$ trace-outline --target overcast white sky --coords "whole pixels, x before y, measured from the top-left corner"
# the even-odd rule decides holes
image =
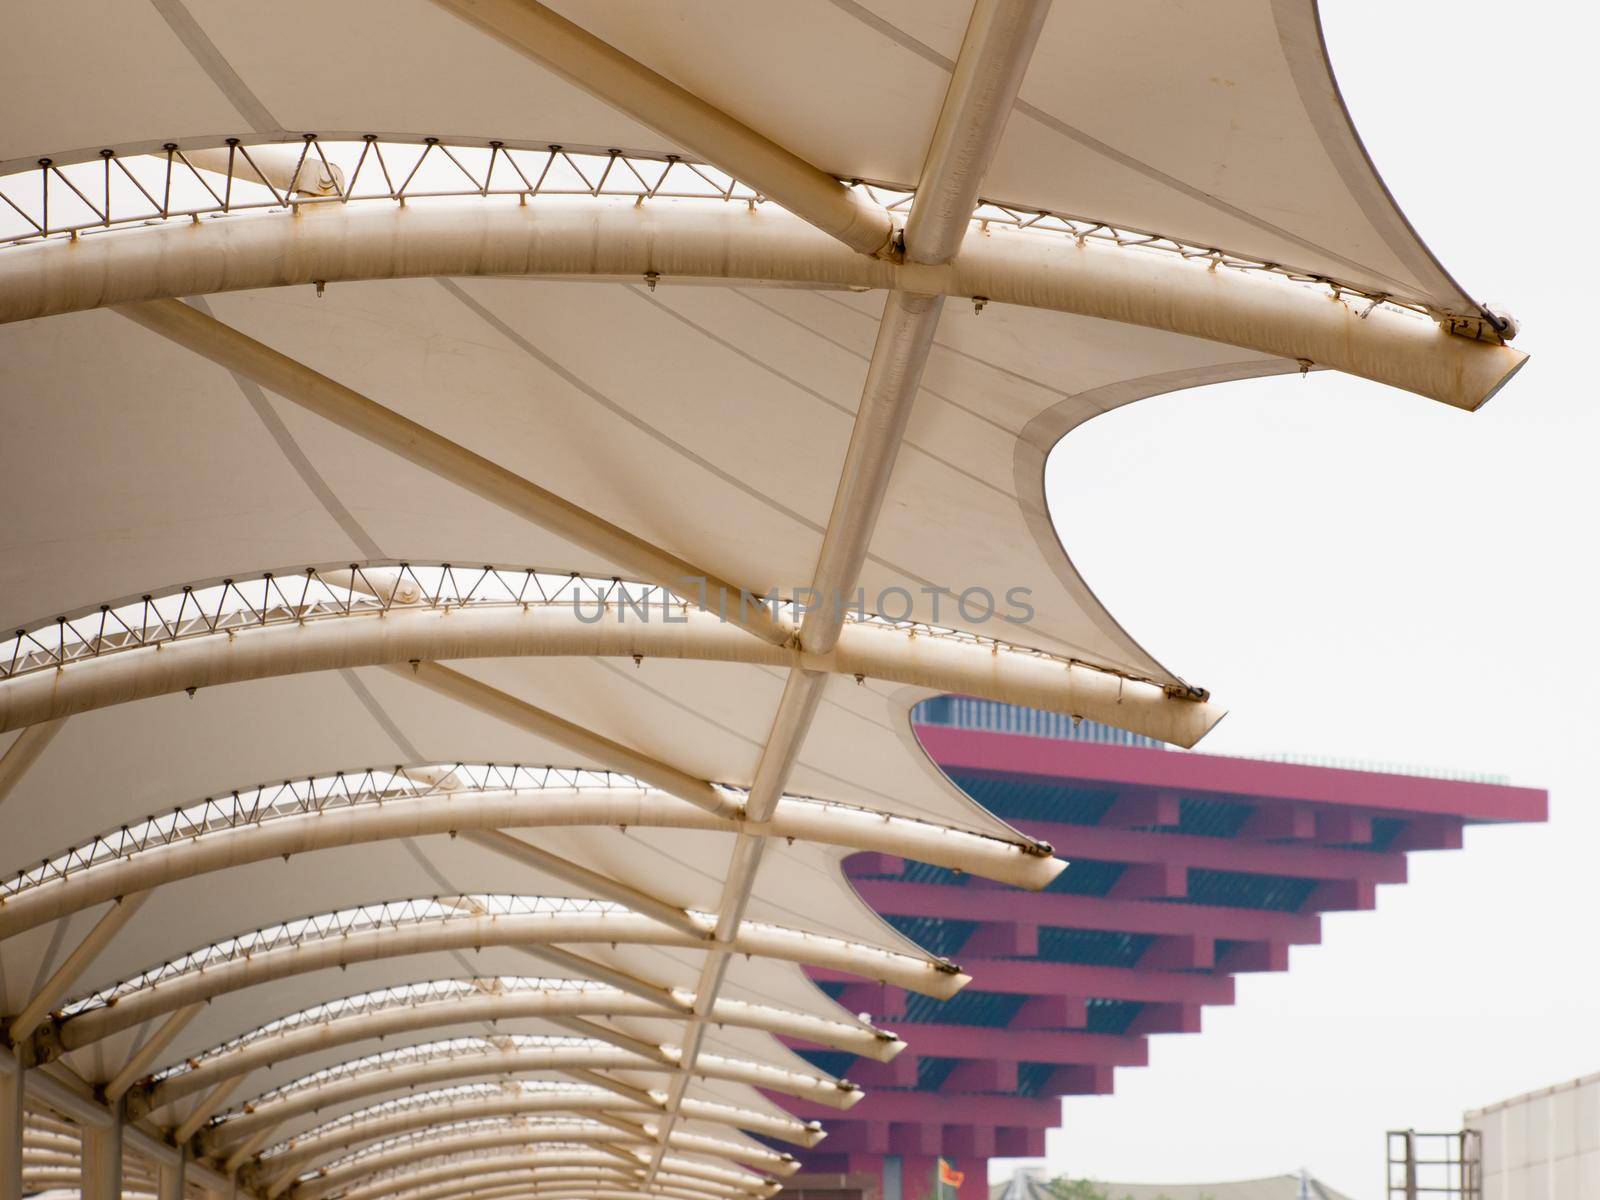
[[[1322,5],[1334,62],[1358,128],[1405,212],[1466,290],[1517,313],[1533,362],[1484,412],[1471,415],[1335,374],[1239,383],[1148,401],[1090,423],[1051,460],[1050,500],[1069,549],[1113,613],[1160,658],[1232,708],[1203,748],[1215,753],[1293,751],[1492,770],[1553,793],[1548,827],[1469,830],[1465,852],[1413,856],[1410,883],[1380,890],[1377,912],[1326,917],[1322,946],[1295,948],[1289,974],[1243,976],[1234,1008],[1206,1010],[1202,1035],[1154,1038],[1150,1068],[1118,1071],[1115,1097],[1069,1099],[1049,1149],[1052,1167],[1112,1180],[1216,1180],[1286,1172],[1301,1165],[1360,1200],[1381,1200],[1387,1127],[1458,1129],[1463,1110],[1600,1069],[1600,893],[1592,863],[1600,842],[1600,702],[1594,521],[1600,425],[1592,360],[1600,335],[1594,304],[1597,140],[1592,102],[1599,23],[1590,4],[1438,4],[1329,0]]]

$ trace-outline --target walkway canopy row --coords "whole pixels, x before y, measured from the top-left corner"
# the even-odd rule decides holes
[[[812,985],[805,968],[946,999],[968,976],[881,921],[841,873],[846,855],[873,851],[1038,890],[1064,865],[945,780],[912,736],[912,708],[950,691],[1095,720],[1191,747],[1224,710],[1116,623],[1073,566],[1057,533],[1119,513],[1052,514],[1043,489],[1046,457],[1078,424],[1143,398],[1260,376],[1339,369],[1456,410],[1476,410],[1522,365],[1511,320],[1472,301],[1410,229],[1362,150],[1334,85],[1311,0],[1085,13],[1043,0],[704,5],[681,0],[289,0],[252,8],[219,0],[66,1],[16,12],[0,51],[0,512],[0,1032],[0,1200],[63,1190],[89,1198],[243,1191],[264,1200],[767,1197],[826,1132],[771,1097],[845,1110],[861,1091],[807,1063],[792,1044],[888,1062],[905,1044]],[[1191,481],[1149,480],[1190,510]]]

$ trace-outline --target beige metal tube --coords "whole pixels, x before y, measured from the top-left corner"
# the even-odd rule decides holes
[[[185,1146],[205,1123],[214,1115],[243,1082],[245,1076],[241,1073],[218,1080],[195,1106],[174,1132],[172,1140],[180,1146]],[[145,1106],[146,1112],[150,1106]]]
[[[533,1047],[473,1055],[457,1056],[393,1067],[383,1067],[252,1103],[245,1111],[199,1134],[199,1151],[209,1156],[306,1113],[424,1086],[453,1084],[479,1078],[560,1070],[587,1081],[595,1070],[622,1070],[652,1074],[668,1073],[664,1066],[611,1048],[569,1047]],[[694,1072],[704,1078],[751,1085],[844,1110],[853,1106],[863,1095],[855,1084],[716,1055],[703,1055]]]
[[[515,50],[538,61],[578,87],[668,138],[674,144],[715,165],[863,255],[890,255],[893,251],[893,223],[886,211],[815,166],[533,0],[435,0],[441,5]]]
[[[425,1161],[486,1150],[505,1149],[543,1142],[613,1143],[643,1140],[641,1133],[596,1129],[593,1123],[579,1124],[524,1125],[510,1124],[500,1131],[492,1129],[422,1140],[390,1150],[364,1155],[356,1161],[323,1169],[315,1179],[293,1186],[291,1194],[304,1200],[317,1200],[359,1179]],[[777,1174],[793,1174],[798,1166],[793,1159],[757,1145],[704,1136],[674,1135],[670,1142],[679,1149],[733,1161],[742,1161]],[[707,1165],[707,1177],[741,1186],[740,1173]],[[765,1183],[750,1176],[743,1176],[753,1183]],[[279,1194],[281,1190],[268,1192],[269,1197]]]
[[[113,904],[9,1025],[7,1033],[12,1044],[18,1044],[45,1021],[50,1012],[78,978],[138,911],[148,896],[149,892],[138,892],[117,898]]]
[[[182,1008],[172,1013],[155,1033],[145,1041],[104,1088],[105,1099],[112,1102],[119,1100],[147,1070],[155,1059],[205,1006],[198,1003]]]
[[[416,681],[431,690],[544,739],[550,740],[607,768],[625,773],[708,811],[730,817],[739,811],[738,805],[731,802],[706,781],[621,744],[462,673],[431,662],[420,662],[411,667],[397,666],[390,668],[403,676],[408,670]]]
[[[255,862],[385,840],[443,834],[453,831],[614,826],[687,829],[790,838],[858,850],[898,854],[1018,886],[1041,889],[1065,867],[1040,844],[1011,841],[870,810],[790,798],[779,801],[771,821],[744,825],[689,808],[676,798],[658,792],[618,787],[602,789],[538,789],[442,793],[293,815],[222,829],[132,852],[15,894],[0,906],[0,940],[115,898]],[[704,938],[709,931],[689,923],[680,929],[687,937]],[[40,1020],[51,1005],[21,1015]]]
[[[316,1200],[352,1182],[376,1174],[434,1159],[492,1149],[506,1149],[551,1142],[590,1144],[626,1140],[624,1135],[590,1122],[569,1122],[547,1125],[509,1125],[502,1129],[423,1139],[388,1150],[364,1155],[352,1162],[325,1168],[315,1178],[293,1186],[288,1193],[298,1200]]]
[[[397,1181],[396,1187],[382,1195],[399,1200],[544,1200],[640,1200],[658,1194],[666,1200],[705,1200],[705,1193],[692,1188],[662,1189],[658,1192],[640,1193],[635,1178],[620,1171],[608,1176],[585,1172],[581,1168],[567,1169],[554,1168],[542,1171],[518,1171],[497,1170],[484,1175],[453,1179],[415,1190],[405,1189],[402,1181]]]
[[[282,195],[301,194],[326,196],[339,194],[344,186],[344,173],[336,164],[324,162],[314,145],[266,145],[230,150],[226,147],[183,151],[183,156],[194,168],[252,183],[266,183]]]
[[[632,913],[553,912],[486,916],[458,916],[420,921],[410,925],[339,932],[260,952],[166,979],[160,985],[121,995],[116,1004],[90,1009],[55,1022],[53,1044],[68,1052],[181,1007],[271,981],[329,968],[437,951],[549,942],[660,945],[697,949],[705,943]],[[841,970],[944,999],[958,992],[970,979],[948,964],[855,942],[767,925],[746,925],[731,947],[733,952]]]
[[[58,733],[65,723],[65,717],[24,728],[0,758],[0,805],[4,801]]]
[[[118,313],[333,423],[482,498],[687,599],[698,596],[702,586],[712,607],[728,613],[728,619],[764,640],[782,644],[791,634],[773,621],[765,608],[740,602],[741,588],[657,547],[491,461],[176,299],[117,307]]]
[[[942,296],[891,292],[887,297],[863,391],[813,581],[821,602],[805,615],[800,640],[807,653],[825,654],[832,650],[849,606],[846,593],[856,585],[883,503],[943,307]]]
[[[705,613],[690,609],[686,622],[582,623],[569,607],[494,607],[451,610],[405,609],[327,617],[303,624],[271,625],[167,643],[162,648],[119,651],[0,682],[0,731],[108,706],[197,688],[315,671],[431,660],[549,656],[648,657],[753,663],[864,676],[1082,716],[1186,746],[1193,745],[1224,713],[1216,705],[1167,696],[1160,688],[1054,658],[973,641],[848,622],[832,655],[808,656],[755,639]]]
[[[25,1070],[20,1061],[8,1050],[0,1050],[0,1200],[23,1200],[24,1192],[23,1178],[29,1138],[25,1135],[26,1095]],[[78,1139],[69,1139],[69,1149],[76,1154],[79,1144]]]
[[[296,1136],[284,1151],[272,1154],[270,1170],[302,1172],[306,1163],[362,1145],[433,1126],[492,1117],[514,1117],[545,1113],[569,1113],[593,1116],[602,1121],[608,1113],[649,1114],[659,1111],[653,1105],[634,1103],[607,1092],[582,1095],[531,1092],[489,1096],[463,1100],[448,1097],[435,1104],[424,1104],[335,1126],[314,1129]],[[697,1119],[769,1134],[777,1128],[791,1140],[805,1129],[798,1121],[782,1123],[747,1109],[715,1110],[718,1106],[702,1105]],[[774,1158],[780,1157],[773,1151],[764,1152]]]
[[[637,1172],[598,1152],[544,1150],[521,1155],[494,1156],[464,1160],[427,1167],[387,1180],[380,1180],[348,1190],[341,1200],[370,1200],[399,1193],[409,1195],[425,1187],[434,1195],[459,1195],[471,1191],[473,1179],[498,1177],[513,1173],[521,1178],[540,1185],[562,1181],[616,1181],[609,1185],[637,1199]],[[716,1195],[725,1196],[731,1193],[722,1185],[713,1185],[709,1190]],[[448,1185],[453,1191],[433,1191],[435,1185]],[[541,1195],[545,1189],[541,1187],[532,1194]]]
[[[530,1197],[539,1200],[635,1200],[657,1194],[670,1200],[703,1200],[704,1194],[694,1189],[663,1189],[658,1193],[643,1193],[633,1189],[631,1181],[623,1184],[621,1174],[608,1181],[585,1182],[582,1178],[564,1178],[553,1173],[499,1171],[466,1180],[452,1180],[415,1190],[397,1190],[386,1194],[396,1200],[523,1200]]]
[[[233,1172],[237,1170],[258,1150],[268,1141],[281,1122],[273,1121],[261,1125],[243,1142],[229,1152],[223,1164],[226,1171]]]
[[[464,830],[460,836],[467,841],[580,888],[592,896],[623,904],[636,912],[693,937],[704,937],[707,931],[683,909],[667,903],[656,897],[533,845],[499,829]]]
[[[976,0],[918,183],[904,235],[906,258],[929,265],[946,262],[956,254],[968,229],[984,177],[1000,141],[1050,6],[1050,0]]]
[[[755,212],[725,204],[653,206],[591,201],[542,201],[522,207],[470,200],[408,209],[348,206],[301,221],[287,215],[163,225],[101,237],[9,247],[0,256],[0,322],[160,298],[328,281],[440,276],[558,276],[607,280],[657,277],[796,282],[844,288],[890,288],[1037,307],[1163,329],[1351,373],[1470,410],[1480,406],[1523,364],[1525,353],[1446,333],[1427,318],[1365,304],[1265,273],[1215,269],[1179,257],[1041,233],[1001,230],[970,236],[949,266],[895,265],[857,255],[772,205]]]

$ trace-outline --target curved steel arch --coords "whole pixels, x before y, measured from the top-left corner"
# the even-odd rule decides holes
[[[577,1038],[563,1040],[568,1044],[522,1045],[511,1038],[508,1049],[488,1039],[474,1038],[426,1045],[350,1061],[276,1088],[218,1117],[200,1133],[196,1142],[204,1155],[216,1156],[238,1146],[264,1129],[270,1130],[307,1113],[417,1087],[538,1072],[615,1070],[672,1075],[677,1066]],[[843,1110],[854,1106],[862,1094],[851,1082],[724,1056],[701,1055],[694,1073],[709,1079],[749,1084]]]
[[[488,946],[590,943],[660,945],[703,950],[708,943],[610,903],[531,897],[461,897],[461,910],[427,898],[305,918],[264,934],[205,947],[72,1005],[40,1031],[40,1048],[46,1052],[75,1050],[154,1017],[262,983],[332,967],[447,949],[467,949]],[[838,938],[761,923],[749,923],[731,947],[735,953],[834,968],[941,998],[955,994],[970,980],[952,964]],[[505,911],[487,914],[485,901]]]
[[[598,983],[591,988],[554,990],[534,988],[479,990],[469,987],[430,1000],[398,996],[392,1007],[362,1007],[350,1013],[303,1026],[241,1037],[235,1044],[191,1058],[128,1096],[129,1110],[138,1115],[154,1111],[256,1069],[357,1042],[452,1025],[538,1017],[613,1016],[684,1019],[693,1000],[685,993],[683,1006],[670,1009]],[[891,1061],[906,1045],[897,1036],[866,1025],[834,1021],[770,1006],[720,998],[712,1013],[714,1023],[761,1030],[810,1041],[880,1061]]]
[[[413,1191],[390,1194],[408,1200],[468,1200],[522,1200],[527,1197],[542,1200],[636,1200],[640,1197],[658,1196],[672,1200],[705,1200],[706,1193],[692,1188],[658,1187],[624,1190],[599,1184],[583,1184],[580,1177],[562,1176],[553,1170],[544,1174],[503,1172],[470,1181],[441,1184]]]
[[[369,1146],[343,1158],[310,1170],[302,1169],[287,1190],[294,1196],[317,1200],[364,1177],[434,1159],[452,1157],[461,1152],[511,1148],[543,1141],[601,1144],[648,1144],[653,1138],[642,1129],[632,1134],[596,1121],[578,1123],[493,1121],[468,1128],[448,1124],[415,1136],[404,1136]],[[691,1135],[676,1138],[678,1148],[728,1161],[746,1162],[767,1171],[791,1175],[799,1166],[793,1159],[761,1147]],[[276,1186],[267,1188],[269,1200],[283,1191]]]
[[[953,630],[876,619],[846,620],[835,649],[822,656],[762,641],[702,610],[688,608],[670,622],[588,621],[571,606],[499,603],[444,610],[417,604],[325,609],[308,615],[283,605],[276,620],[215,630],[203,624],[187,635],[149,645],[131,640],[56,651],[38,643],[37,664],[0,677],[0,732],[132,701],[207,687],[316,671],[494,657],[650,657],[744,663],[874,679],[991,699],[1101,720],[1188,746],[1222,715],[1214,705],[1196,700],[1173,701],[1162,687],[1112,674],[1062,656]]]
[[[450,764],[414,764],[397,772],[374,767],[245,791],[243,799],[211,798],[130,830],[129,825],[71,849],[0,888],[0,940],[120,897],[255,862],[366,843],[470,830],[628,826],[736,833],[752,824],[721,817],[623,777],[567,767],[534,772],[485,766],[482,771],[512,776],[508,786],[473,785]],[[850,805],[786,796],[760,831],[768,835],[867,851],[890,853],[1023,887],[1044,888],[1062,868],[1046,847],[1020,837],[1013,841]],[[427,773],[450,775],[450,784],[431,783]]]
[[[638,1120],[661,1115],[661,1110],[597,1088],[575,1091],[512,1091],[481,1084],[483,1090],[460,1096],[448,1090],[417,1094],[398,1106],[391,1102],[361,1110],[296,1135],[275,1147],[265,1148],[244,1176],[253,1179],[279,1178],[286,1171],[300,1172],[321,1158],[400,1134],[486,1117],[515,1117],[545,1113],[595,1114]],[[783,1120],[751,1110],[701,1101],[688,1101],[684,1113],[690,1119],[751,1131],[808,1146],[820,1140],[818,1133],[794,1119]]]
[[[459,1190],[473,1186],[465,1181],[513,1174],[528,1180],[565,1180],[590,1178],[597,1174],[606,1179],[633,1180],[642,1176],[622,1167],[620,1159],[599,1153],[545,1152],[516,1155],[459,1157],[440,1165],[407,1172],[402,1176],[377,1179],[344,1192],[341,1200],[368,1200],[442,1184]],[[748,1196],[750,1189],[731,1187],[726,1182],[674,1175],[676,1182],[665,1185],[676,1194],[689,1187],[687,1200],[701,1200],[707,1194],[725,1197]],[[628,1190],[638,1195],[637,1183]]]
[[[124,230],[119,235],[15,246],[0,254],[0,322],[191,295],[312,283],[423,277],[530,276],[598,279],[768,280],[845,289],[879,289],[990,300],[1151,327],[1344,371],[1467,409],[1479,408],[1526,359],[1520,350],[1444,333],[1429,319],[1398,311],[1337,299],[1337,293],[1243,272],[1207,270],[1208,263],[1016,230],[970,239],[951,263],[934,266],[866,258],[771,204],[753,212],[717,202],[619,203],[599,197],[522,206],[475,201],[407,209],[330,206],[308,221],[286,214]]]

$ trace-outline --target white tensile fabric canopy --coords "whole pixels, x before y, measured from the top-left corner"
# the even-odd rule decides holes
[[[1341,369],[1471,411],[1521,366],[1510,321],[1471,302],[1399,214],[1348,123],[1309,0],[1087,11],[1046,0],[535,3],[531,0],[158,0],[115,5],[63,0],[13,13],[0,54],[0,505],[0,846],[0,1006],[5,1034],[0,1200],[58,1189],[95,1197],[245,1188],[268,1200],[443,1200],[460,1196],[766,1196],[820,1136],[763,1092],[849,1107],[859,1092],[819,1072],[778,1038],[888,1059],[903,1043],[842,1009],[805,978],[807,964],[947,997],[967,978],[898,935],[854,896],[838,863],[858,850],[901,855],[1037,889],[1062,865],[949,785],[914,742],[911,708],[949,690],[1065,712],[1192,746],[1222,714],[1205,692],[1153,658],[1101,606],[1064,553],[1042,489],[1045,456],[1083,420],[1147,396],[1277,372]]]

